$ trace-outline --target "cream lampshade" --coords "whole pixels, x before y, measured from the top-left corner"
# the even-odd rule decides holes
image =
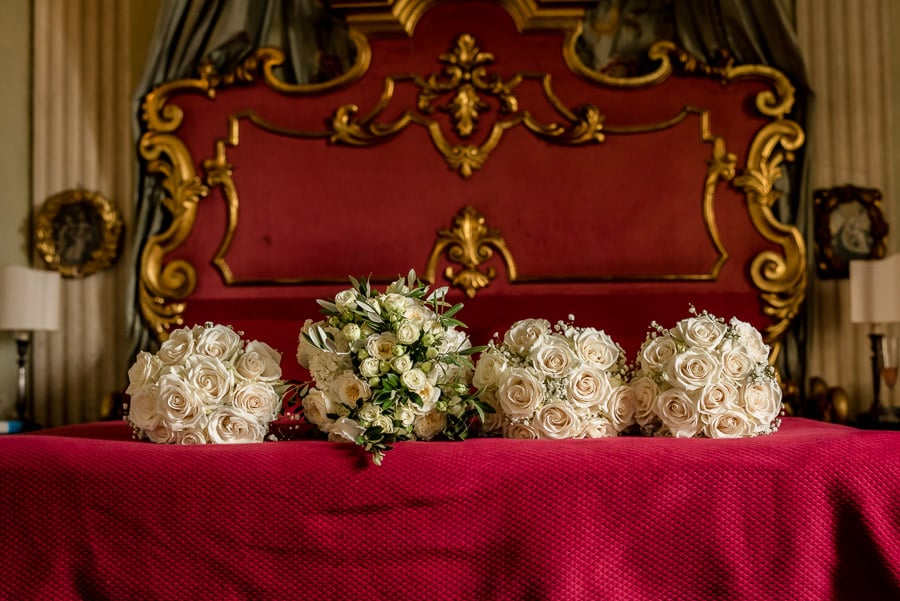
[[[60,310],[61,278],[57,272],[32,269],[24,266],[9,265],[0,268],[0,330],[15,331],[18,351],[18,381],[16,407],[19,418],[29,422],[32,418],[27,377],[27,356],[31,331],[48,330],[55,330],[59,328],[61,319]]]
[[[870,333],[873,386],[873,400],[869,412],[870,417],[877,419],[880,413],[879,397],[880,393],[880,372],[882,364],[881,352],[882,326],[888,323],[900,322],[900,253],[880,260],[849,261],[850,289],[850,318],[852,323],[870,323]]]

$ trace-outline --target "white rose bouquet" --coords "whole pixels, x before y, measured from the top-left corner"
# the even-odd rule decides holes
[[[280,354],[265,343],[257,341],[244,342],[240,335],[229,326],[209,324],[175,330],[155,354],[141,351],[128,372],[129,382],[126,392],[130,397],[127,418],[139,440],[145,438],[158,443],[193,444],[259,442],[263,441],[270,424],[279,415],[282,405],[281,396],[288,387],[281,379]]]
[[[633,391],[626,381],[627,373],[624,350],[603,331],[588,327],[579,327],[560,321],[554,327],[545,319],[526,319],[514,323],[505,334],[502,342],[492,341],[481,354],[476,365],[473,381],[481,399],[495,410],[486,416],[485,427],[487,433],[498,432],[509,438],[572,438],[616,436],[634,423],[636,401]]]
[[[350,278],[353,287],[339,292],[333,300],[318,300],[326,319],[314,322],[309,319],[302,328],[297,355],[298,362],[310,371],[312,382],[300,395],[303,417],[328,435],[329,440],[356,443],[372,454],[373,462],[379,466],[393,442],[405,440],[430,440],[439,436],[452,440],[464,440],[476,421],[484,417],[484,407],[470,390],[472,365],[469,355],[475,351],[465,333],[458,329],[466,326],[454,318],[463,304],[451,305],[445,301],[447,287],[431,291],[410,271],[407,277],[390,284],[383,293],[373,289],[368,282]]]
[[[732,318],[728,323],[704,311],[700,314],[691,306],[691,316],[677,323],[675,327],[667,329],[654,322],[641,348],[631,383],[637,399],[636,420],[646,434],[681,437],[736,438],[772,433],[778,429],[782,408],[782,392],[773,368],[768,364],[769,350],[758,330],[748,323]]]

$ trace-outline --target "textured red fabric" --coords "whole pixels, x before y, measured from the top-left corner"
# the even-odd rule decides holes
[[[732,441],[627,438],[559,441],[477,440],[397,444],[380,468],[372,466],[354,446],[310,440],[231,446],[178,447],[131,441],[125,423],[100,423],[0,438],[0,514],[5,536],[0,552],[0,599],[255,599],[521,599],[755,600],[896,599],[900,593],[900,435],[788,418],[779,432],[769,437]]]

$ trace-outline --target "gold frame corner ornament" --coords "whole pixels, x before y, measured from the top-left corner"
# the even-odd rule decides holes
[[[110,267],[117,258],[120,246],[123,223],[118,210],[110,200],[97,193],[79,189],[63,191],[48,198],[37,212],[34,225],[35,249],[48,267],[59,272],[63,277],[79,278],[93,274]]]
[[[438,260],[444,255],[452,262],[462,267],[458,272],[452,265],[446,266],[443,275],[452,285],[461,289],[468,298],[474,298],[479,290],[487,287],[497,274],[495,267],[488,265],[484,271],[480,267],[494,256],[494,251],[498,252],[506,268],[508,281],[513,283],[517,278],[517,267],[514,259],[498,229],[487,226],[485,218],[473,206],[465,206],[454,216],[452,229],[438,229],[436,241],[427,260],[424,276],[425,280],[431,283],[435,283]]]

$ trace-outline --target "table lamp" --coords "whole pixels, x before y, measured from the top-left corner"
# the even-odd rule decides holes
[[[900,322],[900,253],[878,260],[854,260],[849,262],[850,288],[850,310],[852,323],[870,323],[870,333],[873,388],[873,401],[868,413],[870,418],[877,419],[881,413],[879,400],[882,359],[881,354],[882,327],[887,323]]]
[[[55,330],[60,326],[60,306],[61,278],[57,272],[33,269],[23,266],[9,265],[0,268],[0,330],[15,331],[18,356],[18,372],[16,410],[18,418],[28,423],[33,421],[27,366],[27,359],[32,331]]]

